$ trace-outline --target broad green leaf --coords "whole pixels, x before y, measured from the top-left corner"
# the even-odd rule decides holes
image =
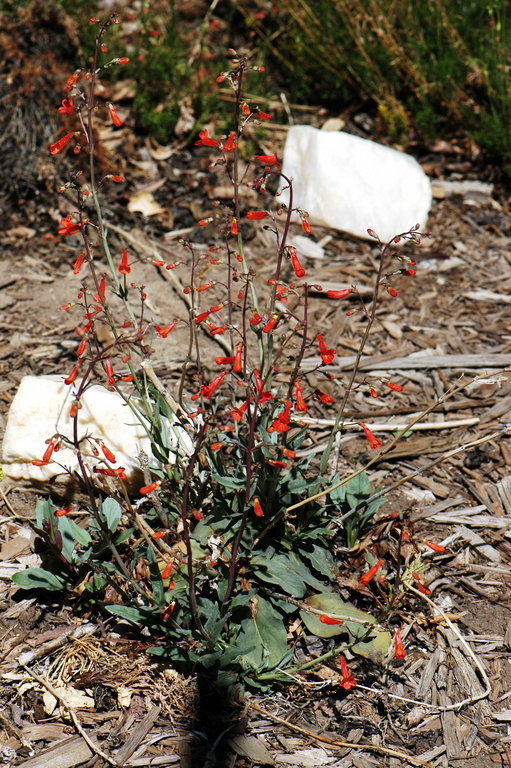
[[[67,588],[66,581],[62,578],[42,568],[28,568],[13,575],[12,580],[16,585],[23,589],[43,589],[51,591],[61,591]]]
[[[122,531],[121,531],[115,536],[113,541],[116,546],[120,545],[129,539],[133,532],[135,528],[128,528]]]
[[[377,620],[371,615],[358,609],[349,603],[345,602],[336,593],[322,593],[313,596],[304,601],[308,606],[345,622],[341,625],[333,625],[323,624],[320,620],[320,614],[310,613],[304,610],[300,612],[301,617],[309,632],[319,637],[328,638],[345,633],[349,635],[351,639],[363,638],[363,640],[352,647],[353,652],[376,661],[382,660],[390,647],[391,637],[389,633],[375,625]]]
[[[301,549],[300,554],[309,561],[316,571],[322,574],[330,580],[334,579],[336,568],[335,561],[330,551],[324,547],[321,547],[316,544],[314,544],[311,552]]]
[[[274,555],[267,558],[260,556],[252,559],[251,564],[254,570],[254,576],[258,578],[276,585],[283,591],[297,598],[301,598],[305,593],[305,584],[303,579],[295,570],[290,567],[291,560],[283,555]]]
[[[36,513],[36,523],[39,529],[43,529],[43,523],[46,519],[50,521],[55,520],[54,513],[57,508],[49,499],[44,501],[42,500],[37,501],[36,506],[35,515]]]
[[[143,611],[143,610],[127,606],[119,605],[106,605],[105,607],[109,612],[135,624],[146,623],[149,616],[148,610]]]
[[[245,478],[239,477],[221,475],[217,472],[213,472],[212,474],[214,481],[223,486],[229,489],[234,490],[240,490],[244,488],[246,482]]]
[[[109,497],[104,499],[101,505],[101,514],[108,528],[111,532],[115,532],[118,526],[120,519],[122,510],[119,504],[115,499]]]
[[[268,602],[259,596],[254,602],[253,617],[243,621],[237,645],[244,645],[253,646],[254,650],[243,655],[244,662],[258,671],[275,667],[281,660],[287,652],[287,632],[281,616]]]
[[[70,564],[73,560],[73,554],[75,547],[75,539],[74,534],[73,521],[64,516],[65,517],[54,518],[56,527],[61,536],[61,554]]]
[[[78,525],[70,518],[66,518],[67,522],[69,526],[70,532],[74,540],[80,544],[86,547],[90,545],[92,541],[92,539],[88,531],[82,528]]]

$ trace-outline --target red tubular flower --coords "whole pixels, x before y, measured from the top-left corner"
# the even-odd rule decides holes
[[[247,219],[252,220],[261,220],[267,217],[268,213],[264,211],[250,211],[245,214]]]
[[[116,477],[122,480],[126,480],[126,472],[124,467],[111,468],[95,467],[94,470],[95,473],[111,477]]]
[[[445,553],[447,549],[443,546],[434,542],[425,539],[424,542],[431,550],[437,553]]]
[[[225,307],[225,303],[223,302],[214,306],[209,309],[209,313],[215,313],[219,311]]]
[[[324,364],[330,364],[332,363],[336,353],[334,349],[328,349],[324,341],[322,334],[317,334],[316,339],[317,339],[321,357]]]
[[[98,293],[93,296],[95,302],[101,303],[105,303],[106,283],[106,279],[107,278],[103,277],[100,282],[98,289]]]
[[[272,165],[279,169],[282,167],[278,160],[276,153],[270,155],[256,155],[255,158],[258,161],[270,166]]]
[[[195,143],[196,146],[207,146],[216,147],[220,146],[220,142],[208,136],[208,129],[204,129],[199,132],[199,139]]]
[[[236,148],[235,136],[235,132],[231,131],[227,139],[224,144],[223,149],[225,152],[229,152]]]
[[[403,391],[403,386],[400,385],[392,382],[385,382],[386,386],[390,388],[390,389],[394,391],[399,392]]]
[[[162,620],[166,621],[167,620],[171,617],[174,611],[176,603],[174,599],[165,610],[162,615]]]
[[[258,398],[258,402],[262,404],[272,399],[272,395],[271,392],[265,390],[264,387],[263,380],[262,380],[258,369],[254,369],[253,374],[255,382]]]
[[[259,324],[261,323],[263,318],[255,311],[254,311],[252,316],[249,320],[250,325],[254,326]]]
[[[112,364],[109,358],[104,359],[104,367],[106,375],[110,378],[114,376],[114,372]]]
[[[250,108],[248,104],[247,103],[243,103],[241,106],[241,110],[243,115],[247,117],[248,116],[250,115]]]
[[[73,99],[69,98],[70,99],[63,99],[61,105],[57,110],[60,114],[67,115],[75,112],[75,107]]]
[[[198,225],[202,227],[206,226],[213,221],[213,218],[209,217],[209,218],[199,220],[197,223]]]
[[[388,288],[387,286],[387,291],[391,297],[396,297],[398,296],[398,292],[393,288],[389,286]]]
[[[230,416],[235,422],[239,422],[243,418],[243,414],[244,414],[248,407],[248,403],[246,400],[243,404],[235,408],[230,412]]]
[[[129,63],[130,59],[127,57],[121,57],[119,58],[118,59],[118,63],[123,65]]]
[[[119,175],[113,175],[111,176],[110,177],[111,181],[118,183],[124,182],[125,180],[125,178],[123,176]]]
[[[378,394],[376,389],[371,385],[369,385],[369,390],[371,397],[376,398],[378,397]]]
[[[267,463],[270,465],[274,467],[281,468],[286,468],[287,466],[287,462],[277,460],[269,459],[268,458]]]
[[[131,272],[131,268],[128,261],[128,249],[123,249],[121,257],[121,261],[118,267],[118,272],[121,274],[126,275]]]
[[[228,357],[216,357],[214,360],[215,363],[219,365],[229,365],[233,363],[235,359],[232,355]]]
[[[268,430],[269,433],[276,432],[283,433],[289,430],[290,424],[290,413],[292,405],[291,401],[286,400],[285,403],[284,410],[279,413],[274,420]]]
[[[215,452],[221,449],[223,444],[221,443],[223,442],[216,442],[210,445],[210,450],[214,452]]]
[[[101,449],[105,457],[108,461],[112,463],[116,463],[116,459],[114,454],[110,450],[107,446],[102,443],[101,444]]]
[[[265,333],[270,333],[275,327],[278,321],[279,317],[278,315],[272,315],[272,316],[268,322],[267,322],[261,330]]]
[[[75,275],[79,273],[80,270],[84,260],[86,256],[86,252],[81,252],[83,253],[80,253],[75,262],[73,266],[73,272]]]
[[[208,328],[211,335],[222,335],[227,331],[227,327],[225,326],[216,326],[211,323],[208,323]],[[197,320],[197,318],[196,317],[196,322],[201,322]]]
[[[237,373],[241,372],[242,368],[243,356],[243,344],[239,343],[237,346],[233,363],[233,371]]]
[[[205,310],[207,311],[201,313],[195,317],[195,321],[197,324],[202,322],[204,320],[209,316],[210,312],[209,310]]]
[[[87,345],[87,340],[83,337],[76,352],[77,356],[77,357],[81,357],[84,353],[86,349]]]
[[[260,120],[265,121],[271,119],[271,115],[262,111],[258,111],[257,116]]]
[[[172,572],[174,565],[174,560],[172,559],[167,562],[167,563],[163,571],[162,570],[161,576],[162,580],[168,580]]]
[[[364,432],[367,440],[371,449],[375,450],[381,447],[382,445],[381,441],[377,438],[365,424],[361,422],[360,425]]]
[[[54,517],[59,517],[67,515],[72,509],[73,508],[73,504],[70,505],[64,508],[59,509],[54,512]]]
[[[56,155],[60,153],[65,147],[74,134],[71,132],[65,135],[60,139],[51,145],[49,149],[51,155]]]
[[[300,263],[296,251],[296,249],[292,247],[288,247],[288,251],[290,256],[292,265],[295,273],[298,278],[302,278],[306,275],[305,270]]]
[[[342,299],[346,297],[351,294],[353,289],[349,288],[350,289],[334,290],[327,290],[326,293],[327,297],[334,299]]]
[[[394,630],[394,654],[395,658],[402,659],[406,658],[406,653],[401,636],[399,628],[396,627]]]
[[[230,229],[231,235],[236,236],[238,235],[238,226],[237,219],[234,217],[232,220]]]
[[[157,334],[161,336],[162,338],[166,338],[169,334],[175,327],[177,323],[177,321],[173,321],[166,326],[165,327],[161,327],[157,325],[153,326]]]
[[[56,444],[54,440],[50,440],[44,453],[42,459],[36,459],[31,462],[34,466],[43,466],[47,465],[50,461],[53,453],[56,448]]]
[[[283,447],[282,452],[287,458],[294,459],[296,458],[296,452],[290,449],[284,448]]]
[[[303,394],[303,390],[300,382],[297,380],[294,385],[293,390],[293,395],[296,401],[296,410],[299,411],[304,412],[308,411],[308,407],[304,399]]]
[[[217,283],[214,281],[213,281],[197,286],[195,289],[196,292],[203,292],[209,289],[215,285]]]
[[[264,513],[261,505],[259,500],[256,496],[253,500],[253,508],[255,516],[259,517],[263,517]]]
[[[142,495],[146,495],[151,493],[157,489],[161,485],[161,481],[157,480],[139,489],[139,493]],[[162,532],[162,535],[165,535],[165,532]],[[153,539],[155,537],[154,533],[153,535]]]
[[[306,218],[301,218],[301,222],[302,226],[303,229],[306,234],[310,234],[312,233],[312,229],[309,223]]]
[[[60,226],[58,230],[58,234],[66,236],[75,234],[79,232],[81,228],[79,224],[73,222],[72,215],[69,215],[61,219]]]
[[[110,103],[108,103],[110,118],[114,126],[118,127],[122,127],[123,123],[123,122],[119,117],[114,106]]]
[[[201,395],[205,397],[206,399],[210,398],[226,376],[227,371],[222,371],[213,379],[211,383],[207,385],[203,385],[200,389],[199,393],[192,396],[191,400],[196,400]]]
[[[335,403],[335,399],[326,393],[321,392],[320,390],[316,390],[314,394],[320,401],[321,402],[326,405],[331,405]]]
[[[64,378],[64,383],[65,385],[69,385],[73,383],[76,379],[78,374],[79,368],[79,364],[76,364],[69,375],[65,380]]]
[[[380,559],[367,571],[360,577],[360,582],[362,586],[366,586],[376,575],[384,563],[384,559]]]
[[[341,671],[342,678],[340,682],[340,686],[344,688],[345,690],[349,690],[357,685],[357,683],[355,679],[349,672],[346,660],[343,656],[339,656],[339,660]]]
[[[321,614],[319,618],[320,622],[326,625],[342,625],[344,622],[341,620],[336,619],[324,614]]]

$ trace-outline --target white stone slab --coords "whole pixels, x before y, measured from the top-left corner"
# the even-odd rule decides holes
[[[47,446],[44,442],[57,434],[72,438],[73,422],[68,416],[72,400],[72,388],[63,384],[62,377],[46,376],[24,376],[9,410],[2,448],[2,465],[5,476],[13,480],[34,486],[57,482],[66,484],[73,483],[69,474],[79,469],[75,453],[72,449],[63,447],[52,455],[53,462],[41,467],[32,465],[32,460],[41,459]],[[100,386],[92,386],[82,395],[79,416],[79,438],[89,435],[102,440],[115,456],[116,462],[112,467],[125,467],[128,484],[139,480],[141,471],[139,457],[141,449],[152,463],[152,456],[150,442],[143,428],[121,396]],[[99,457],[93,457],[92,445],[84,439],[82,446],[89,467],[106,467],[101,451]],[[177,440],[172,427],[169,431],[169,441],[171,448],[176,448]],[[169,463],[175,459],[174,454],[169,453]],[[183,439],[190,441],[181,428]]]
[[[293,206],[309,212],[311,223],[341,230],[361,238],[368,238],[367,229],[373,229],[382,241],[386,241],[418,224],[423,231],[427,228],[427,219],[432,199],[430,180],[412,156],[377,143],[340,131],[324,131],[308,126],[293,126],[289,129],[284,152],[283,172],[293,179],[294,198]],[[289,194],[285,190],[278,199],[289,205]]]

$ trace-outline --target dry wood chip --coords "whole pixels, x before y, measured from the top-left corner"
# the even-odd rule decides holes
[[[59,742],[56,744],[40,753],[35,757],[23,762],[23,768],[72,768],[90,759],[93,755],[92,751],[81,737],[77,736]]]
[[[409,369],[413,370],[434,368],[439,369],[478,369],[482,368],[499,369],[511,366],[511,354],[488,353],[474,354],[452,354],[424,355],[423,352],[413,353],[407,357],[394,357],[395,352],[375,357],[362,357],[359,369],[370,370]],[[356,360],[355,356],[342,357],[342,362],[338,362],[329,366],[329,370],[343,370],[352,367]],[[303,364],[304,369],[316,367],[318,363],[318,357],[304,359]]]
[[[464,655],[456,648],[451,649],[453,658],[456,662],[453,669],[456,680],[461,689],[470,697],[475,697],[483,694],[484,688],[479,681],[472,667]]]
[[[120,765],[127,761],[150,731],[154,723],[160,712],[160,706],[154,705],[140,723],[134,728],[132,733],[128,738],[124,745],[119,749],[115,756],[115,761]]]
[[[249,758],[254,763],[262,765],[275,765],[275,761],[267,748],[260,739],[254,736],[242,734],[231,738],[228,742],[230,746],[236,754]],[[319,765],[322,763],[316,763]]]
[[[445,658],[445,654],[443,650],[439,648],[437,648],[432,656],[427,663],[424,668],[418,685],[416,689],[416,698],[424,702],[428,693],[431,689],[432,682],[437,670],[438,666]]]
[[[491,302],[506,303],[511,303],[511,298],[509,295],[497,293],[484,289],[478,289],[480,290],[468,292],[464,294],[466,297],[477,301]]]
[[[460,526],[462,527],[458,530],[465,540],[469,542],[474,549],[481,555],[492,562],[497,563],[501,561],[501,554],[492,546],[485,543],[484,539],[475,532],[466,526]]]
[[[507,475],[507,476],[498,481],[496,487],[503,506],[506,514],[511,514],[511,475]]]

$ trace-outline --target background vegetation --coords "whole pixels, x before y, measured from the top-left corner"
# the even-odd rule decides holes
[[[324,106],[336,114],[363,110],[375,117],[379,134],[406,147],[410,141],[429,142],[438,137],[460,141],[473,157],[482,149],[484,158],[511,174],[510,0],[430,0],[422,4],[404,0],[282,0],[278,4],[265,0],[222,0],[212,9],[209,3],[157,0],[151,2],[117,3],[117,8],[128,23],[118,30],[119,49],[131,48],[128,73],[138,84],[133,106],[138,128],[164,144],[171,139],[184,108],[192,115],[190,137],[208,114],[223,115],[225,107],[210,83],[226,47],[251,46],[268,71],[268,86],[275,94],[284,91],[289,102]],[[70,66],[83,62],[83,54],[92,52],[94,29],[83,20],[102,13],[99,0],[51,0],[42,4],[39,0],[0,0],[0,13],[7,17],[29,11],[47,19],[60,13],[74,22],[81,47]],[[115,35],[110,45],[115,56]]]

